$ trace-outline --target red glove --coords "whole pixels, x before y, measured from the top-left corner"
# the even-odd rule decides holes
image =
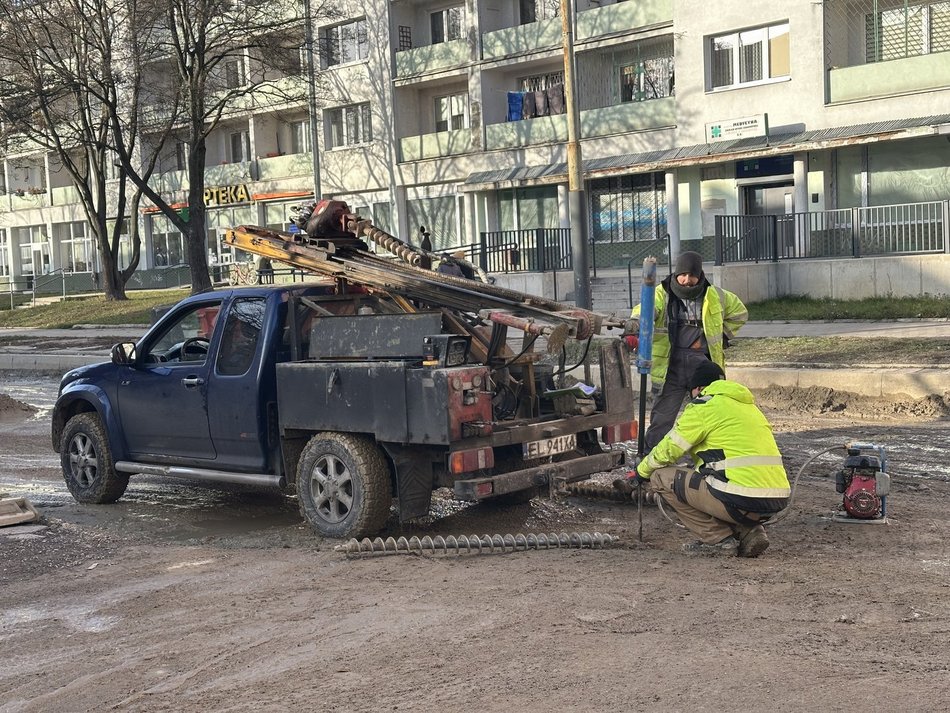
[[[631,335],[623,336],[623,340],[631,351],[637,351],[639,342],[637,335]]]

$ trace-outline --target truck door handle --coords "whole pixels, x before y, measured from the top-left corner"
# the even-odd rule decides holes
[[[187,388],[191,388],[203,385],[204,383],[204,379],[200,377],[186,377],[181,379],[181,383]]]

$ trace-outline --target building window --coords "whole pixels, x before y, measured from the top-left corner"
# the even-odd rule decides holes
[[[305,120],[294,121],[290,123],[291,153],[307,153],[311,151],[310,121],[305,119]]]
[[[467,93],[459,93],[457,94],[435,98],[435,122],[436,132],[462,129],[468,127]]]
[[[85,223],[78,221],[58,226],[63,232],[63,238],[60,243],[60,264],[64,271],[71,272],[91,272],[94,268],[92,260],[92,244],[91,239],[86,237]]]
[[[176,169],[180,171],[187,169],[187,165],[189,152],[189,148],[187,142],[180,141],[176,141],[175,146],[175,153]]]
[[[464,6],[457,6],[443,9],[430,14],[431,44],[437,44],[462,38],[462,29],[464,17]]]
[[[369,142],[373,139],[371,111],[369,102],[330,110],[326,111],[326,122],[328,126],[328,143],[330,148],[360,144]]]
[[[523,25],[560,16],[560,0],[519,0],[519,8],[520,10],[519,23]]]
[[[250,139],[248,131],[233,132],[229,134],[228,145],[229,151],[228,160],[232,163],[240,163],[250,160]]]
[[[9,276],[10,272],[9,257],[8,253],[9,247],[6,229],[0,228],[0,276]]]
[[[243,58],[235,58],[229,60],[224,63],[225,71],[225,81],[227,89],[233,89],[241,87],[246,84],[245,71],[245,64]]]
[[[620,86],[621,102],[638,102],[672,96],[674,92],[674,83],[673,62],[672,58],[660,58],[640,61],[632,64],[625,64],[620,67]]]
[[[939,2],[904,6],[865,15],[866,62],[871,63],[950,50],[950,2]]]
[[[368,57],[368,37],[366,21],[361,19],[326,28],[321,31],[321,38],[324,52],[325,66],[328,67],[364,59]]]
[[[563,85],[563,70],[549,73],[533,75],[523,77],[518,80],[519,89],[524,92],[531,91],[543,91],[558,85]]]
[[[790,75],[789,26],[788,22],[709,38],[708,61],[710,69],[710,89],[716,89],[758,83],[781,77],[786,77]]]

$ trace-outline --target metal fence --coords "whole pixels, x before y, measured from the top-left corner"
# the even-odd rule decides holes
[[[571,232],[569,228],[537,228],[537,229],[484,232],[480,234],[480,240],[474,262],[487,272],[505,273],[512,272],[542,272],[573,269],[571,245]]]
[[[739,262],[776,261],[786,259],[875,256],[950,252],[950,201],[932,202],[856,208],[781,215],[747,216],[716,216],[716,265]]]

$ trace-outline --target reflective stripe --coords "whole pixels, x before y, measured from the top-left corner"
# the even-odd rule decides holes
[[[662,466],[662,463],[659,462],[657,458],[654,457],[651,450],[651,453],[645,458],[645,462],[648,468],[652,471]]]
[[[691,442],[686,439],[674,429],[670,431],[667,435],[673,443],[682,449],[683,451],[688,452],[692,449],[693,445]]]
[[[718,344],[722,342],[722,334],[720,333],[711,337],[707,336],[707,344]]]
[[[742,456],[740,457],[729,458],[719,461],[706,464],[706,467],[719,471],[727,470],[729,468],[736,468],[754,466],[782,466],[783,464],[781,456]]]
[[[738,485],[732,482],[720,480],[710,475],[705,478],[706,484],[712,489],[727,493],[748,497],[759,498],[786,498],[790,496],[790,487],[778,488],[761,488]]]

